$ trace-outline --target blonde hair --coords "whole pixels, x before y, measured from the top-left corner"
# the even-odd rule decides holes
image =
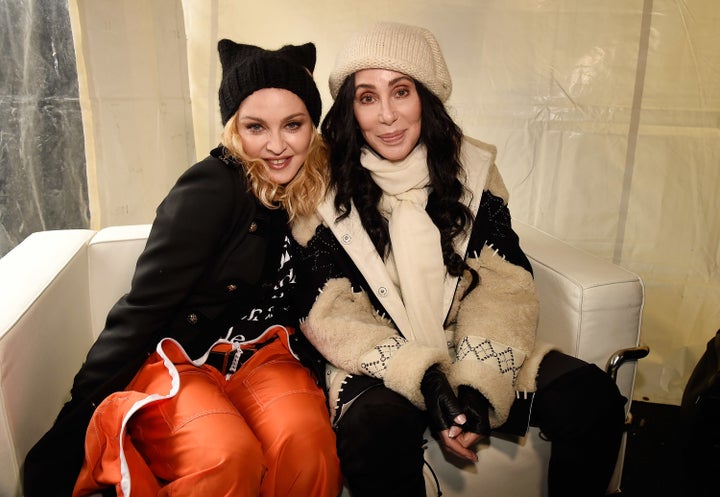
[[[265,206],[271,209],[283,208],[287,212],[290,221],[299,216],[311,215],[325,194],[328,182],[328,147],[314,125],[308,156],[296,175],[287,185],[280,185],[270,180],[267,173],[267,164],[261,159],[248,158],[243,149],[241,139],[236,126],[236,113],[226,123],[222,134],[221,143],[236,160],[241,163],[250,184],[250,189],[257,199]]]

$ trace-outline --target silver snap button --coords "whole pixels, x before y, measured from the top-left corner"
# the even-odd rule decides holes
[[[388,292],[388,289],[385,287],[379,287],[378,290],[378,294],[381,296],[387,296]]]
[[[349,234],[344,234],[341,239],[341,240],[343,244],[347,244],[351,243],[352,239],[352,236]]]

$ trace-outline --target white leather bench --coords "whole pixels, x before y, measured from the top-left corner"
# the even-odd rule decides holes
[[[144,247],[150,225],[109,227],[96,232],[91,230],[60,230],[34,233],[0,260],[0,497],[18,497],[22,495],[20,480],[22,462],[29,449],[51,425],[67,396],[72,380],[93,340],[102,329],[108,309],[128,288],[137,257]],[[515,221],[514,226],[533,265],[541,306],[539,334],[542,339],[557,344],[563,351],[605,367],[612,354],[621,349],[637,347],[645,291],[639,277],[608,262],[576,249],[529,226]],[[528,436],[516,441],[493,437],[479,452],[479,463],[461,467],[446,462],[436,442],[430,441],[427,457],[438,473],[444,497],[484,495],[498,497],[533,497],[546,495],[546,470],[550,444],[541,440],[536,429],[532,429]],[[631,400],[636,364],[630,363],[617,370],[617,380],[623,394]],[[609,492],[618,492],[624,454],[624,444]]]

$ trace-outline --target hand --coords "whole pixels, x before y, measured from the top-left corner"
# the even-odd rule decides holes
[[[458,399],[463,410],[467,417],[467,421],[462,427],[464,432],[470,432],[479,435],[479,439],[484,439],[489,437],[491,431],[489,417],[489,410],[490,404],[486,397],[476,389],[467,385],[460,385],[458,388]]]
[[[458,400],[444,373],[439,368],[437,365],[432,365],[425,373],[421,383],[421,391],[424,397],[429,418],[430,428],[434,433],[438,433],[444,430],[449,430],[453,428],[451,435],[455,436],[461,432],[460,428],[455,425],[461,425],[465,423],[466,418]]]
[[[452,431],[461,429],[456,426],[440,432],[440,442],[445,449],[456,456],[475,462],[479,459],[476,453],[472,448],[482,440],[488,437],[490,433],[489,412],[489,401],[475,388],[462,384],[458,389],[458,400],[466,417],[466,421],[462,425],[462,431],[458,433]]]
[[[469,448],[474,446],[481,440],[480,436],[474,433],[464,431],[454,436],[450,437],[450,430],[443,430],[438,435],[438,440],[444,450],[460,458],[474,462],[478,462],[478,457],[475,451]]]
[[[421,384],[421,391],[424,397],[430,422],[430,430],[437,435],[440,442],[445,449],[459,457],[473,461],[477,461],[477,455],[466,447],[477,442],[468,440],[474,434],[464,434],[460,426],[466,423],[467,419],[466,415],[462,413],[462,409],[459,402],[446,377],[438,367],[434,365],[426,371]]]

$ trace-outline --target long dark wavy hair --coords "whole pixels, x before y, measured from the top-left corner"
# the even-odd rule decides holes
[[[463,133],[451,118],[442,102],[420,82],[414,81],[421,103],[421,129],[419,141],[426,145],[429,174],[432,189],[426,210],[433,222],[439,228],[444,263],[449,273],[454,276],[460,276],[465,269],[469,269],[462,256],[454,251],[453,240],[472,225],[473,213],[460,201],[464,188],[459,178],[464,174],[460,161],[460,152]],[[330,148],[330,184],[336,191],[334,203],[340,219],[348,216],[354,202],[364,228],[369,235],[378,253],[383,257],[387,255],[390,240],[387,222],[378,209],[382,192],[372,179],[370,173],[360,165],[360,149],[366,143],[354,117],[355,79],[351,74],[342,85],[333,104],[321,125],[322,134]]]

